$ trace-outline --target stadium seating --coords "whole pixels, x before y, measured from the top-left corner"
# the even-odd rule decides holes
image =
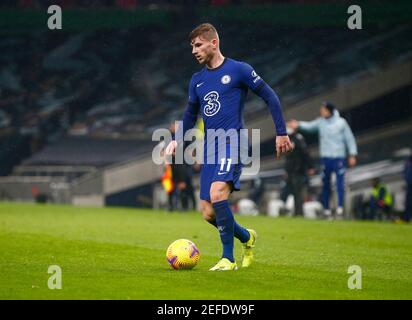
[[[28,165],[89,165],[99,167],[111,165],[111,164],[123,162],[130,159],[139,157],[146,154],[151,145],[150,141],[142,144],[137,144],[132,140],[96,139],[91,140],[83,137],[66,137],[55,143],[51,143],[28,159],[22,163]]]
[[[190,54],[190,47],[186,40],[188,26],[179,26],[173,31],[155,27],[146,30],[132,29],[83,32],[68,32],[59,34],[39,33],[16,35],[6,35],[0,39],[0,48],[3,53],[0,57],[0,107],[0,129],[10,129],[15,133],[35,139],[37,146],[28,153],[34,152],[43,146],[60,140],[66,136],[78,136],[103,139],[131,139],[135,141],[147,141],[156,127],[167,127],[170,121],[180,118],[187,98],[187,87],[191,74],[198,69]],[[278,93],[285,108],[290,104],[306,98],[345,81],[349,81],[366,73],[372,73],[388,64],[402,61],[411,57],[411,47],[409,37],[412,30],[412,24],[399,26],[387,31],[376,28],[358,33],[338,28],[287,28],[249,24],[239,34],[237,26],[222,24],[221,31],[223,52],[231,57],[249,62],[257,71]],[[250,94],[245,114],[246,121],[253,119],[265,107],[263,101]]]

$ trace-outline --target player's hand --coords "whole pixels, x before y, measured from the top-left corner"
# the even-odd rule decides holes
[[[354,156],[349,156],[348,161],[349,168],[350,167],[354,167],[356,165],[357,161],[356,157]]]
[[[291,119],[291,120],[287,122],[287,127],[288,127],[295,131],[296,130],[297,130],[299,126],[299,122],[297,120],[293,119]]]
[[[277,136],[276,139],[276,144],[277,158],[279,158],[281,154],[285,154],[293,150],[293,147],[290,140],[288,136],[287,135],[285,136]]]
[[[177,142],[174,140],[172,140],[168,145],[165,150],[166,157],[167,156],[171,156],[175,154],[175,151],[177,147]]]

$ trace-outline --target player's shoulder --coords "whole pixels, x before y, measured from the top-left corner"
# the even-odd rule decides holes
[[[192,79],[196,79],[197,78],[202,74],[203,70],[203,67],[202,69],[192,74]]]
[[[243,61],[230,58],[227,58],[228,62],[232,65],[238,68],[249,68],[251,67],[247,62]]]
[[[254,68],[249,64],[247,62],[233,59],[230,59],[230,65],[231,69],[235,71],[235,73],[239,74],[239,76],[243,77],[247,77],[251,75],[255,76],[254,73]]]
[[[203,69],[200,70],[192,74],[191,80],[190,82],[191,84],[195,84],[200,78],[203,71]]]

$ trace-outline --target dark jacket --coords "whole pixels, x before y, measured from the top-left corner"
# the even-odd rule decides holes
[[[174,182],[174,183],[185,182],[190,178],[189,175],[189,166],[186,164],[173,164],[172,167],[172,178]]]
[[[309,154],[307,146],[303,136],[299,133],[295,133],[290,135],[290,140],[295,146],[293,152],[286,155],[286,160],[285,169],[288,175],[298,175],[305,176],[308,169],[314,168],[312,160]]]

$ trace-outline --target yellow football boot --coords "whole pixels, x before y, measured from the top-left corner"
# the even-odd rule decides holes
[[[255,230],[251,229],[247,229],[250,235],[250,239],[245,243],[242,243],[242,267],[249,267],[252,262],[254,258],[253,254],[253,250],[257,238],[257,234]]]
[[[237,266],[236,262],[230,262],[230,260],[226,258],[222,258],[215,266],[209,269],[211,271],[224,271],[237,270]]]

